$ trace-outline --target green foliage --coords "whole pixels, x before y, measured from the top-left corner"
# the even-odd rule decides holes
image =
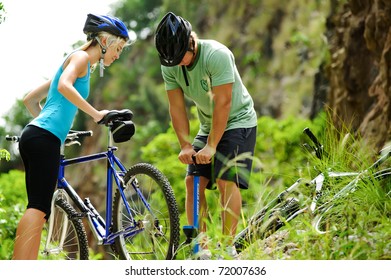
[[[4,8],[4,6],[2,2],[0,2],[0,24],[5,20],[5,16],[6,12]]]
[[[6,123],[5,129],[7,130],[8,134],[13,134],[18,135],[26,124],[32,119],[32,117],[24,105],[22,99],[17,99],[15,104],[13,105],[9,111],[9,114],[7,114],[3,117]]]
[[[4,149],[0,149],[0,160],[3,159],[7,160],[8,162],[10,159],[10,155],[8,151]]]
[[[24,172],[16,170],[12,170],[8,173],[4,173],[0,175],[0,238],[1,242],[0,251],[0,260],[10,259],[12,254],[16,228],[19,221],[24,212],[27,203],[24,182]]]
[[[10,154],[10,162],[2,162],[0,166],[0,172],[6,172],[10,169],[15,168],[21,164],[21,160],[16,149],[17,145],[13,143],[6,141],[4,135],[20,135],[21,132],[24,126],[31,120],[31,116],[24,106],[22,99],[18,99],[8,112],[8,113],[3,116],[5,122],[5,126],[0,128],[0,147],[6,149]]]

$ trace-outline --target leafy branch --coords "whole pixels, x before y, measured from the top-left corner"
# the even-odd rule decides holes
[[[4,158],[5,160],[9,161],[10,159],[10,154],[7,150],[3,149],[0,149],[0,160]]]

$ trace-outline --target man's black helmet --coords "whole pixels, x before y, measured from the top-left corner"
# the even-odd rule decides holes
[[[96,34],[102,31],[104,31],[119,37],[123,37],[127,42],[129,39],[128,31],[125,25],[122,21],[115,17],[109,16],[105,16],[94,14],[88,14],[83,30],[84,34]]]
[[[156,30],[155,37],[155,45],[158,52],[161,64],[165,66],[174,66],[179,64],[188,50],[189,44],[190,35],[192,28],[190,23],[186,20],[179,16],[176,16],[174,13],[170,12],[163,17],[158,26]]]

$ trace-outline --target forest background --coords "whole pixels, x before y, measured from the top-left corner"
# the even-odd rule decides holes
[[[352,149],[345,151],[343,159],[350,168],[358,168],[345,158],[350,155],[363,162],[369,159],[390,140],[390,96],[391,2],[384,0],[230,0],[210,1],[150,0],[118,0],[114,14],[125,21],[130,29],[137,34],[137,41],[123,53],[120,60],[107,69],[103,78],[92,74],[90,101],[96,108],[132,109],[137,132],[131,141],[119,145],[119,155],[128,166],[138,162],[149,162],[157,166],[169,179],[175,193],[181,214],[181,221],[184,225],[184,180],[185,168],[177,159],[179,147],[170,123],[167,100],[160,71],[160,64],[154,45],[154,31],[158,22],[167,11],[171,11],[189,20],[201,39],[216,39],[228,46],[235,55],[236,63],[243,80],[254,100],[259,119],[254,168],[250,190],[244,193],[244,207],[241,227],[245,226],[249,217],[266,202],[271,195],[290,185],[310,165],[301,146],[303,129],[309,126],[332,151],[339,151],[340,136],[350,135]],[[313,234],[303,222],[281,242],[272,244],[265,240],[260,241],[264,250],[249,253],[248,258],[343,259],[391,259],[389,214],[391,208],[387,189],[373,197],[375,202],[361,202],[360,207],[370,204],[376,205],[376,211],[370,211],[371,217],[355,218],[354,234],[348,234],[336,241],[329,235],[327,241]],[[5,123],[0,129],[0,147],[11,153],[11,160],[2,159],[0,163],[0,259],[9,259],[12,252],[15,229],[25,206],[24,176],[23,169],[16,147],[4,141],[5,134],[18,134],[31,117],[19,99],[4,117]],[[101,176],[105,164],[96,163],[71,169],[72,183],[83,197],[90,197],[93,202],[103,200],[105,180]],[[89,154],[105,147],[106,137],[104,128],[95,124],[84,113],[79,113],[72,128],[80,130],[92,130],[95,136],[85,140],[80,147],[69,148],[67,156]],[[197,132],[198,125],[192,104],[188,103],[192,134]],[[217,193],[210,192],[208,198],[217,209]],[[96,248],[91,238],[91,247],[95,249],[98,258],[109,258]],[[0,24],[6,12],[6,7],[0,6]],[[355,212],[368,213],[367,208],[355,208]],[[218,221],[218,216],[211,212],[209,220]],[[75,42],[74,47],[79,46],[83,42]],[[346,237],[357,236],[353,241]],[[220,231],[217,225],[212,231]],[[301,233],[304,225],[306,234]]]

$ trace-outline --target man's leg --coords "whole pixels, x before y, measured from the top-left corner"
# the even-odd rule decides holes
[[[220,193],[220,201],[222,208],[222,230],[223,234],[229,238],[228,242],[230,246],[231,245],[235,236],[240,215],[242,204],[242,199],[240,191],[235,182],[218,179],[217,183]]]

